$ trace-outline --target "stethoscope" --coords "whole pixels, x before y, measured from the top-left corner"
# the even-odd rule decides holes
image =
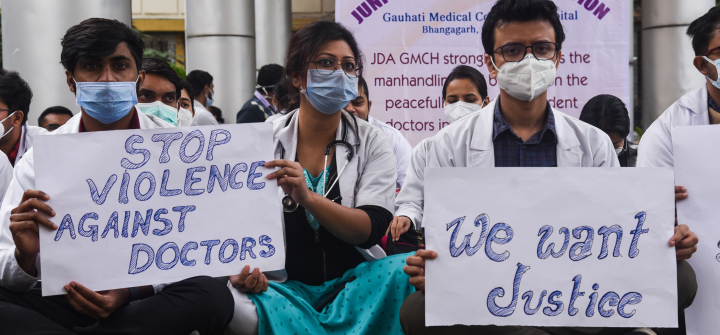
[[[347,127],[348,121],[345,115],[341,114],[342,124],[342,140],[335,140],[328,144],[324,152],[325,158],[324,157],[323,179],[322,183],[325,184],[327,181],[327,173],[326,173],[328,157],[333,147],[340,145],[347,147],[348,152],[346,156],[346,161],[339,173],[330,187],[326,189],[326,191],[323,197],[327,197],[327,196],[336,184],[350,161],[354,156],[354,150],[351,144],[346,141],[347,137]],[[291,196],[286,194],[281,201],[285,212],[293,212],[300,206]],[[285,159],[285,149],[281,142],[280,144],[281,148],[281,159]],[[292,119],[293,115],[289,115],[285,127],[288,126]],[[358,125],[353,116],[354,125],[357,133],[358,133]],[[338,197],[340,201],[342,197]]]

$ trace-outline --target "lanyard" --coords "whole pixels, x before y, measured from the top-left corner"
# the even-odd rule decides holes
[[[254,95],[266,108],[270,108],[274,113],[276,112],[275,107],[270,104],[264,96],[257,91],[256,92],[255,90]]]

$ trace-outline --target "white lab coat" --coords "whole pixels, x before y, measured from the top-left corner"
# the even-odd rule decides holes
[[[424,202],[424,173],[427,162],[428,152],[433,142],[434,136],[424,139],[413,148],[411,156],[410,163],[408,167],[404,186],[397,195],[395,202],[396,209],[395,216],[404,216],[409,218],[414,224],[416,229],[420,229],[422,225]]]
[[[191,126],[217,125],[219,124],[212,113],[207,110],[202,104],[195,100],[194,103],[194,114]]]
[[[368,116],[368,122],[372,125],[379,128],[388,138],[392,146],[397,164],[397,175],[396,188],[401,189],[404,184],[412,150],[413,149],[400,131],[393,127],[370,116]]]
[[[10,224],[10,213],[13,208],[20,204],[24,191],[30,189],[35,189],[35,175],[33,151],[32,147],[15,166],[13,178],[5,195],[5,200],[0,208],[0,285],[11,290],[20,292],[32,289],[41,275],[40,253],[36,260],[37,278],[24,272],[19,266],[15,257],[15,245],[9,228]],[[172,127],[169,123],[165,122],[154,116],[138,112],[141,129],[167,128]],[[81,116],[79,112],[65,124],[48,135],[78,133]]]
[[[637,167],[674,167],[672,136],[672,129],[679,126],[709,125],[708,95],[706,85],[702,86],[687,93],[665,110],[663,114],[653,122],[643,135],[639,144],[638,150]]]
[[[19,141],[18,152],[12,165],[4,152],[0,157],[0,182],[0,204],[2,204],[6,192],[13,177],[13,165],[16,165],[27,151],[32,147],[34,136],[47,134],[48,132],[45,128],[23,124],[21,134]]]
[[[487,106],[478,112],[469,115],[449,125],[436,134],[428,154],[428,162],[427,167],[495,167],[493,137],[493,123],[495,106],[500,99],[496,99]],[[557,142],[557,167],[620,167],[611,139],[604,132],[586,123],[553,109]]]

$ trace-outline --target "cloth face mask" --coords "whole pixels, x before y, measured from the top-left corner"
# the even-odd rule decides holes
[[[301,87],[301,93],[303,93],[315,109],[324,114],[330,115],[339,111],[350,103],[358,94],[358,77],[354,76],[350,77],[341,70],[332,71],[328,70],[308,70],[307,83],[307,91]]]
[[[449,123],[452,123],[467,115],[468,115],[481,109],[483,106],[472,103],[469,103],[461,101],[454,102],[456,103],[449,104],[444,107],[444,113],[446,118]]]
[[[522,101],[531,101],[547,90],[554,81],[556,77],[556,64],[550,60],[539,60],[531,54],[527,54],[520,62],[508,62],[504,64],[498,69],[491,57],[491,60],[494,67],[498,70],[497,79],[498,84],[506,93],[515,98]]]
[[[138,103],[136,106],[137,109],[146,114],[153,115],[173,125],[173,126],[177,126],[178,122],[178,110],[159,101],[157,101],[150,103]]]
[[[136,82],[75,82],[76,86],[76,104],[81,107],[89,116],[105,124],[109,124],[117,121],[128,114],[133,107],[137,104],[137,99]]]

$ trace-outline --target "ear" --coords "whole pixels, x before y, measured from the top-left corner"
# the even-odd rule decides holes
[[[295,88],[299,88],[302,84],[303,87],[307,86],[303,83],[302,79],[299,73],[293,73],[291,77],[292,79],[292,83]]]
[[[709,62],[708,62],[701,56],[695,56],[693,60],[693,64],[700,73],[706,76],[708,75],[708,66]]]
[[[72,93],[76,93],[75,86],[75,82],[74,82],[72,74],[68,71],[67,70],[65,71],[66,77],[66,82],[69,88],[69,89]]]
[[[491,78],[496,79],[497,77],[498,70],[496,68],[493,64],[493,61],[490,55],[486,54],[484,55],[485,59],[486,66],[488,70],[491,77]]]
[[[368,113],[370,112],[372,105],[372,101],[368,100]]]
[[[144,81],[146,74],[145,70],[140,70],[142,71],[139,71],[137,84],[136,85],[138,90],[139,90],[141,86]]]
[[[484,105],[487,106],[490,102],[491,101],[488,95],[484,100]]]
[[[17,110],[13,116],[12,119],[12,125],[15,127],[20,127],[21,124],[24,118],[25,114],[22,110]]]

